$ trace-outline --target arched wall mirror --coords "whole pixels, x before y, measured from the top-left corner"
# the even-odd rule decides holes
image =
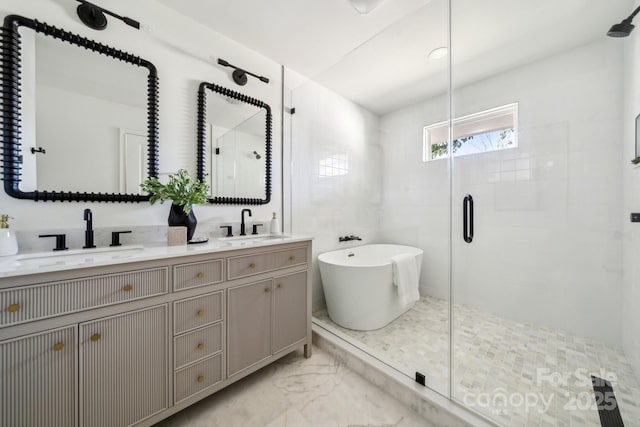
[[[210,203],[222,204],[262,205],[269,203],[271,195],[271,140],[272,116],[269,104],[215,84],[204,82],[200,84],[198,95],[198,142],[197,179],[209,181],[211,191]]]
[[[12,197],[37,201],[79,201],[134,202],[147,201],[150,196],[141,192],[140,183],[148,177],[158,177],[158,78],[155,66],[144,59],[35,20],[15,15],[5,17],[2,33],[2,99],[3,133],[2,140],[4,189]]]

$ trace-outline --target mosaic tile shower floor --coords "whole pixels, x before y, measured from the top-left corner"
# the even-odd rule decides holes
[[[640,386],[622,350],[597,341],[570,335],[560,330],[518,322],[465,306],[454,305],[452,396],[506,426],[561,426],[565,427],[600,426],[590,374],[611,380],[615,395],[626,426],[640,426]],[[428,387],[447,395],[448,383],[448,301],[424,296],[412,309],[382,329],[371,331],[355,331],[339,327],[331,321],[326,310],[314,311],[314,317],[320,322],[353,338],[357,344],[412,377],[416,370],[426,374]]]

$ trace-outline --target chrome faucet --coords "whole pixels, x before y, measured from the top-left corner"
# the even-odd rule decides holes
[[[245,230],[245,216],[244,218],[245,213],[249,213],[248,214],[251,218],[252,214],[250,209],[243,209],[241,213],[241,227],[240,236],[244,236],[246,235]]]
[[[92,213],[90,209],[84,209],[84,221],[86,221],[85,242],[83,249],[91,248],[95,248],[94,241],[94,232],[92,226]]]

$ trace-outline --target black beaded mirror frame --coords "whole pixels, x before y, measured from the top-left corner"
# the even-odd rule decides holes
[[[271,198],[272,184],[271,167],[272,153],[272,115],[270,106],[262,101],[221,86],[211,83],[203,82],[199,85],[198,96],[197,139],[197,180],[206,180],[206,89],[222,95],[266,110],[265,154],[266,164],[265,189],[265,199],[234,197],[215,196],[207,201],[212,204],[258,205],[268,204]]]
[[[158,177],[158,84],[157,70],[153,64],[141,58],[44,23],[17,15],[9,15],[5,17],[0,36],[1,46],[0,60],[1,84],[0,93],[2,100],[0,111],[2,123],[2,161],[4,188],[6,193],[15,198],[38,201],[115,202],[140,202],[149,200],[150,195],[109,193],[94,193],[66,191],[36,191],[23,192],[19,187],[21,172],[21,41],[21,37],[18,31],[22,26],[51,37],[139,67],[146,67],[149,71],[147,87],[147,134],[148,146],[147,153],[149,177]]]

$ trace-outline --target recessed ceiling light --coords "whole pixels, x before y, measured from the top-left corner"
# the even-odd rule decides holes
[[[386,0],[348,0],[352,7],[359,13],[364,15],[369,13],[379,6],[379,5]]]
[[[440,47],[431,51],[428,56],[430,60],[436,60],[441,59],[447,56],[448,52],[448,48],[446,47]]]

